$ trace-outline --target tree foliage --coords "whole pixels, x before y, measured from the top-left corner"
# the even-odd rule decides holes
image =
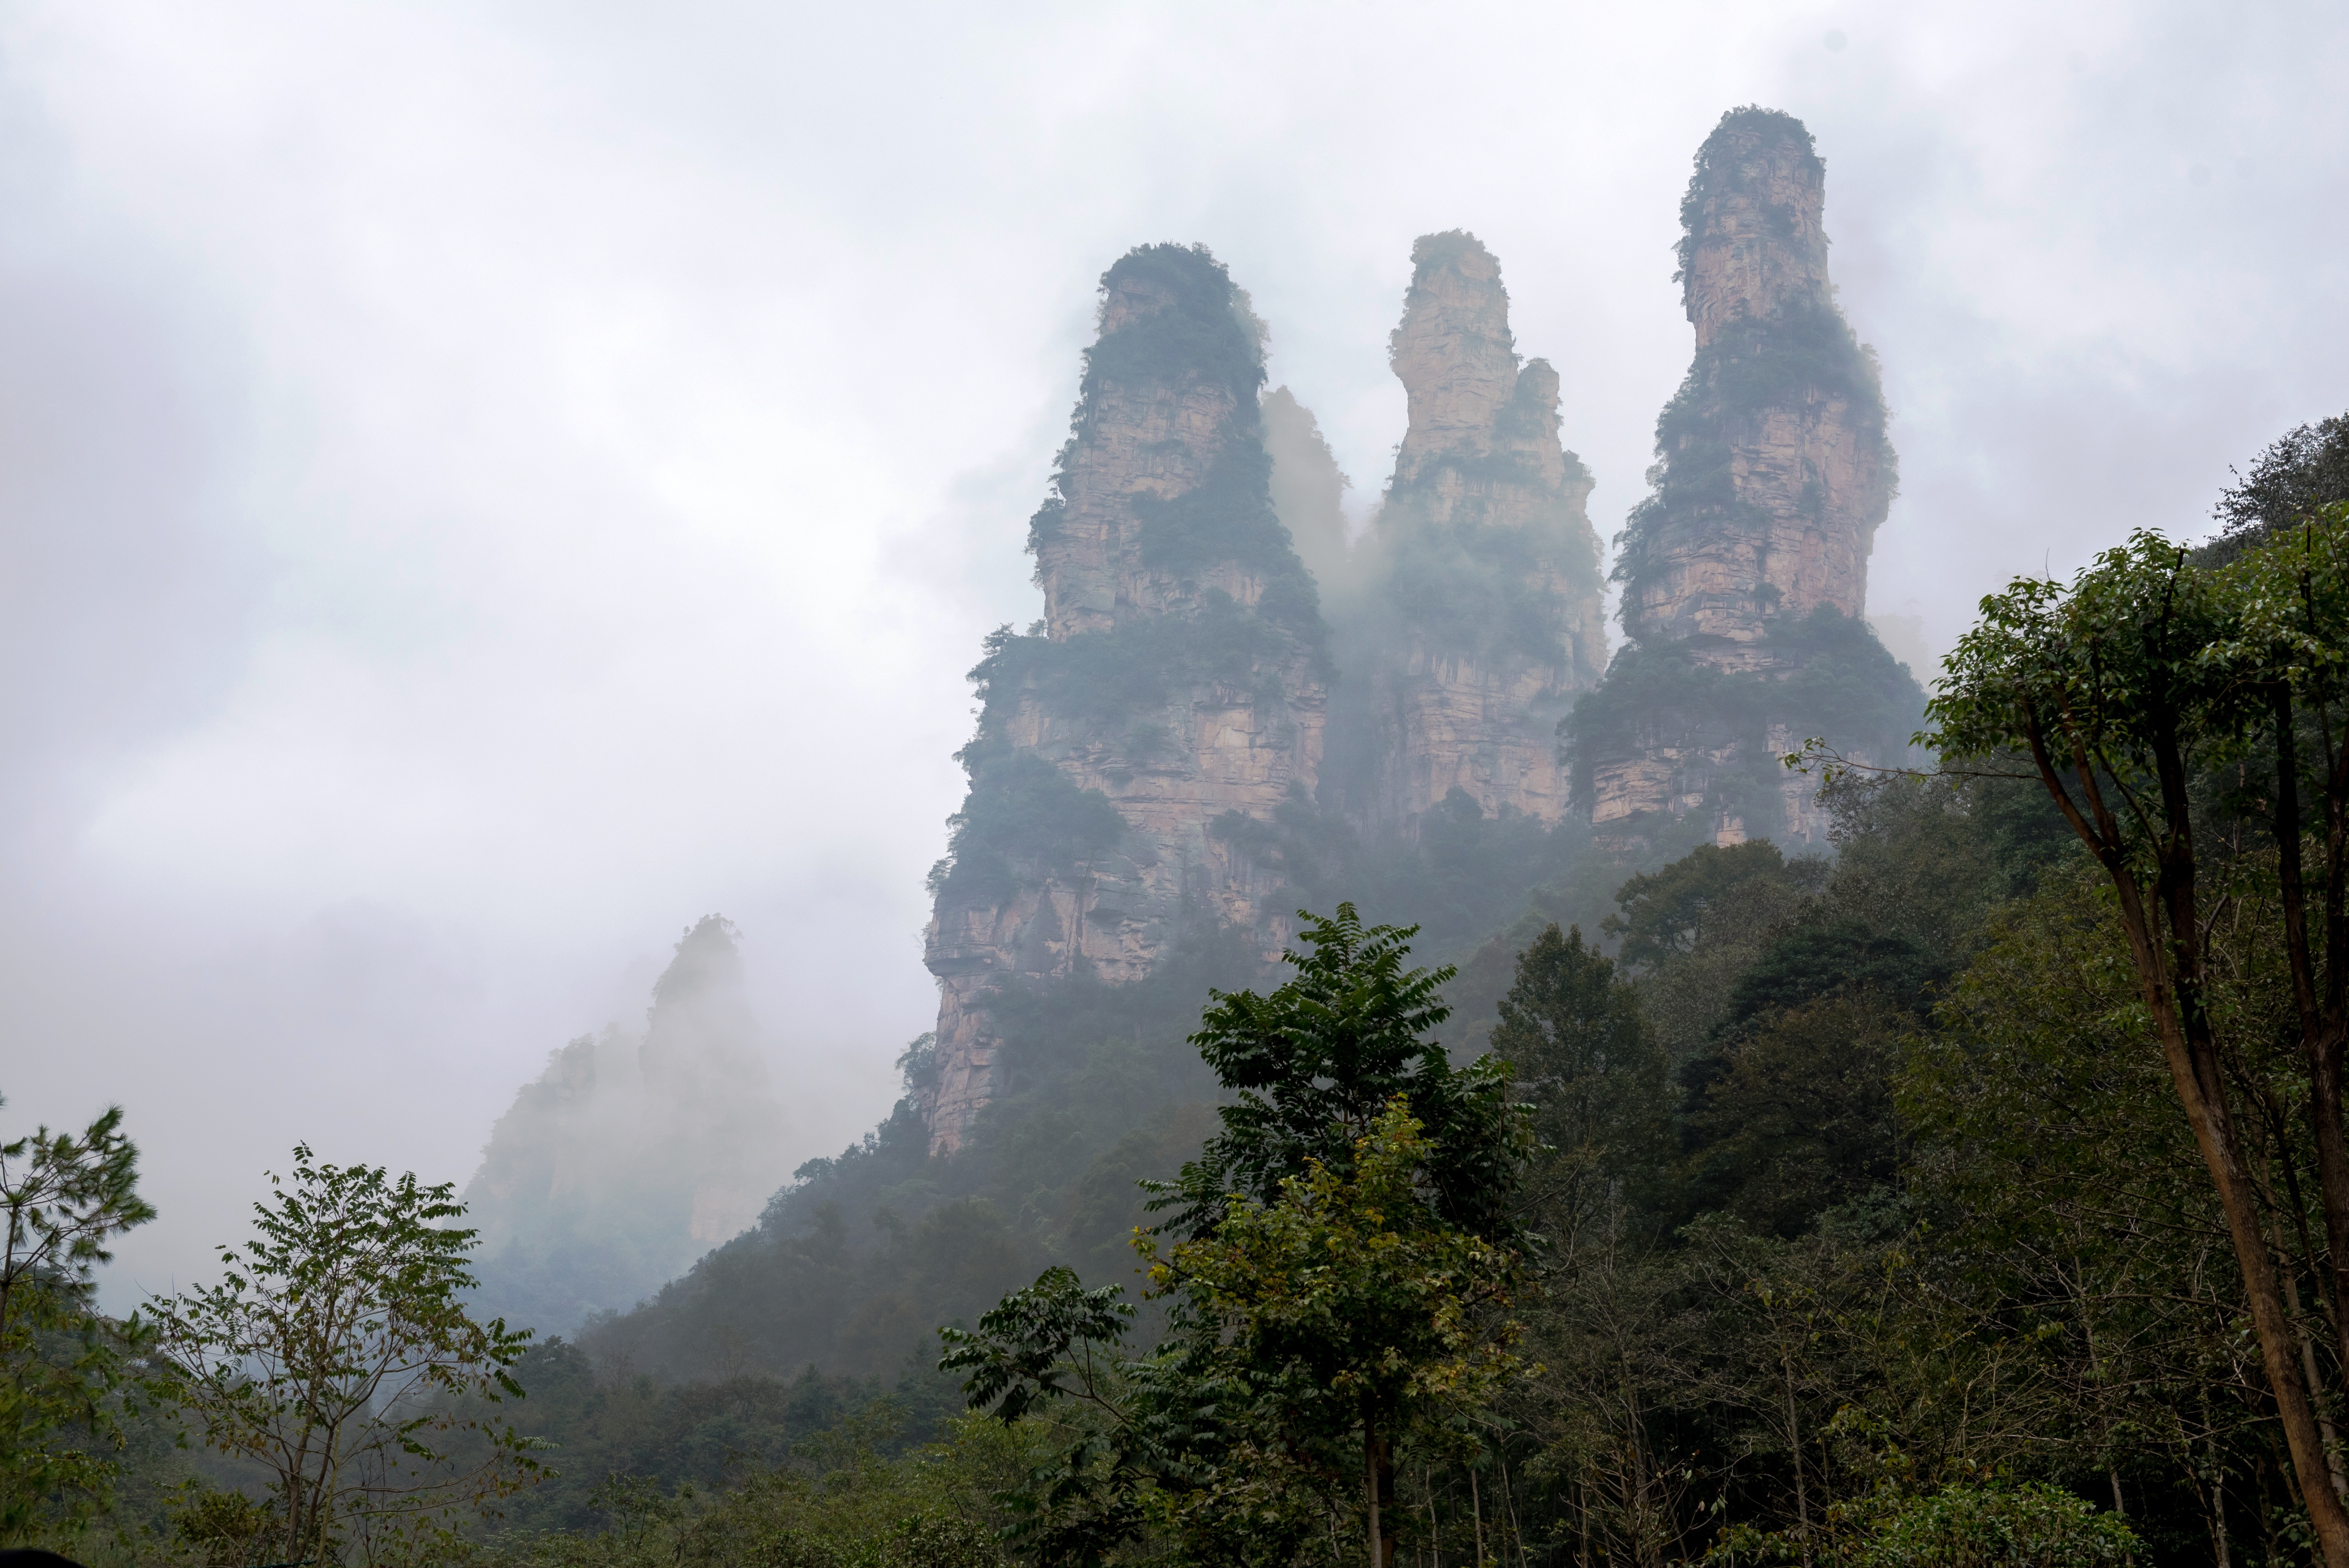
[[[2349,1512],[2335,1487],[2313,1389],[2264,1224],[2245,1135],[2228,1096],[2226,1021],[2211,1006],[2210,901],[2223,898],[2224,843],[2198,846],[2197,772],[2227,764],[2265,774],[2264,811],[2282,873],[2278,943],[2292,962],[2334,1300],[2349,1297],[2349,1150],[2342,1126],[2342,1062],[2349,1018],[2349,738],[2341,732],[2344,627],[2349,615],[2349,508],[2335,507],[2215,573],[2197,565],[2187,549],[2143,531],[2064,584],[2025,579],[1984,602],[1982,623],[1961,641],[1933,705],[1934,743],[1952,758],[2027,753],[2044,788],[2107,875],[2149,1019],[2225,1214],[2254,1328],[2313,1526],[2328,1563],[2349,1564]],[[2323,824],[2315,931],[2303,872],[2302,791],[2312,786]],[[2349,1366],[2349,1314],[2336,1314],[2336,1354]]]
[[[984,1315],[976,1332],[947,1329],[944,1368],[963,1373],[971,1404],[1009,1423],[1063,1402],[1086,1408],[1071,1440],[1018,1492],[1015,1538],[1049,1563],[1096,1563],[1156,1522],[1191,1560],[1286,1563],[1357,1507],[1376,1563],[1392,1557],[1397,1445],[1423,1435],[1438,1412],[1476,1409],[1514,1373],[1512,1191],[1531,1149],[1522,1110],[1507,1100],[1508,1068],[1495,1060],[1456,1071],[1426,1033],[1447,1016],[1434,996],[1445,973],[1407,969],[1409,930],[1364,926],[1349,905],[1326,920],[1307,915],[1290,980],[1267,995],[1217,993],[1194,1041],[1235,1100],[1220,1109],[1221,1130],[1160,1200],[1179,1210],[1159,1238],[1136,1233],[1156,1296],[1171,1305],[1166,1340],[1145,1357],[1122,1349],[1131,1313],[1114,1286],[1087,1290],[1071,1270],[1054,1268]]]
[[[119,1397],[134,1390],[142,1326],[110,1322],[95,1306],[95,1269],[111,1257],[107,1244],[117,1235],[155,1218],[155,1210],[137,1192],[137,1150],[121,1130],[122,1109],[111,1106],[78,1135],[43,1127],[0,1146],[0,1207],[5,1218],[5,1250],[0,1250],[0,1544],[24,1538],[46,1519],[83,1516],[105,1509],[115,1470],[109,1450],[119,1447]]]
[[[1456,971],[1405,968],[1414,927],[1363,926],[1352,904],[1341,903],[1330,918],[1300,912],[1299,950],[1283,954],[1293,976],[1268,994],[1216,992],[1192,1042],[1234,1100],[1218,1111],[1222,1127],[1161,1198],[1175,1211],[1169,1228],[1196,1237],[1216,1226],[1234,1192],[1265,1204],[1316,1163],[1344,1172],[1357,1147],[1398,1095],[1428,1131],[1427,1202],[1444,1222],[1478,1234],[1501,1235],[1508,1223],[1502,1207],[1526,1153],[1510,1101],[1506,1065],[1489,1057],[1456,1069],[1440,1043],[1426,1036],[1451,1015],[1439,994]]]
[[[476,1324],[465,1307],[472,1232],[450,1225],[464,1214],[450,1183],[431,1187],[378,1167],[319,1163],[306,1146],[296,1146],[290,1176],[271,1175],[274,1202],[255,1205],[255,1236],[220,1248],[221,1281],[156,1303],[161,1343],[180,1378],[180,1395],[209,1447],[255,1464],[271,1479],[274,1538],[290,1562],[358,1550],[369,1560],[493,1504],[537,1474],[529,1439],[479,1408],[523,1393],[509,1371],[531,1336],[497,1320]],[[451,1463],[451,1438],[460,1434],[481,1440],[468,1463]]]

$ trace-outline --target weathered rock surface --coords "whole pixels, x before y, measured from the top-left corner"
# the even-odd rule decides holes
[[[1410,420],[1371,538],[1363,626],[1348,641],[1347,676],[1368,684],[1367,744],[1376,774],[1357,807],[1371,827],[1411,831],[1419,815],[1458,788],[1491,816],[1509,810],[1554,822],[1568,810],[1568,793],[1554,736],[1559,718],[1604,670],[1605,645],[1598,538],[1586,514],[1591,475],[1559,439],[1558,373],[1545,360],[1519,363],[1497,260],[1474,236],[1457,231],[1420,239],[1402,321],[1391,338],[1391,366],[1406,388]]]
[[[1856,755],[1899,748],[1885,715],[1914,689],[1864,627],[1868,558],[1893,493],[1895,465],[1875,363],[1839,315],[1828,278],[1823,166],[1802,123],[1779,112],[1747,108],[1727,114],[1700,151],[1684,205],[1680,280],[1696,345],[1691,373],[1658,421],[1656,490],[1634,511],[1615,574],[1623,584],[1622,623],[1633,644],[1608,685],[1645,677],[1639,695],[1605,689],[1572,727],[1594,823],[1629,843],[1652,820],[1705,815],[1720,843],[1764,834],[1792,842],[1823,842],[1826,825],[1806,777],[1771,771],[1765,749],[1787,749],[1821,730]],[[1798,691],[1785,683],[1825,662],[1881,697],[1865,714],[1817,710],[1818,681]],[[1653,654],[1668,648],[1693,655],[1681,669],[1744,678],[1661,689]]]
[[[1220,928],[1243,932],[1268,962],[1277,958],[1291,917],[1267,902],[1277,882],[1215,830],[1226,812],[1266,821],[1293,790],[1310,792],[1320,759],[1328,669],[1315,590],[1272,509],[1261,420],[1262,331],[1220,265],[1202,251],[1161,244],[1132,252],[1104,276],[1101,323],[1053,492],[1031,525],[1031,544],[1048,609],[1040,635],[996,634],[978,672],[985,701],[978,736],[963,754],[973,787],[939,872],[925,961],[941,984],[941,1005],[924,1107],[936,1150],[956,1149],[994,1089],[1002,1044],[988,1000],[999,986],[1089,973],[1116,984],[1141,978],[1187,929]]]
[[[1865,610],[1867,562],[1892,494],[1892,461],[1877,376],[1837,310],[1828,279],[1823,167],[1800,123],[1783,114],[1748,110],[1728,116],[1702,150],[1684,211],[1682,284],[1697,350],[1689,382],[1660,424],[1660,456],[1692,471],[1640,525],[1623,614],[1626,631],[1641,639],[1692,638],[1723,645],[1711,655],[1724,665],[1769,662],[1752,648],[1772,618],[1799,618],[1826,603],[1856,619]]]

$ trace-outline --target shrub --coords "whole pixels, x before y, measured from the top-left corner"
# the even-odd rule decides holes
[[[1842,1515],[1819,1537],[1806,1541],[1795,1532],[1762,1532],[1749,1526],[1734,1527],[1702,1558],[1703,1568],[1734,1568],[1735,1564],[1814,1563],[1842,1568],[2102,1568],[2124,1563],[2145,1551],[2124,1521],[2054,1485],[2033,1482],[2019,1486],[1952,1484],[1931,1495],[1900,1500],[1872,1500],[1856,1508],[1837,1507]]]

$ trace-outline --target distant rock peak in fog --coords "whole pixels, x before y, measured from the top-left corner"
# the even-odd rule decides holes
[[[480,1230],[483,1305],[546,1333],[568,1332],[595,1312],[626,1310],[698,1258],[755,1222],[769,1195],[783,1181],[787,1119],[768,1078],[733,924],[710,914],[682,934],[639,1029],[616,1023],[551,1053],[546,1068],[498,1122],[465,1195],[471,1220]]]

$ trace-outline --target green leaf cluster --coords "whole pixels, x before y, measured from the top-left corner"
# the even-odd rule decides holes
[[[124,1398],[140,1393],[145,1328],[137,1319],[119,1324],[100,1314],[95,1301],[95,1269],[109,1259],[111,1239],[154,1218],[156,1211],[137,1191],[137,1150],[121,1130],[122,1111],[116,1106],[100,1114],[81,1134],[50,1131],[47,1125],[0,1146],[0,1215],[5,1215],[5,1250],[0,1250],[0,1545],[20,1541],[52,1524],[86,1518],[108,1507],[118,1468],[112,1454],[123,1445]]]

